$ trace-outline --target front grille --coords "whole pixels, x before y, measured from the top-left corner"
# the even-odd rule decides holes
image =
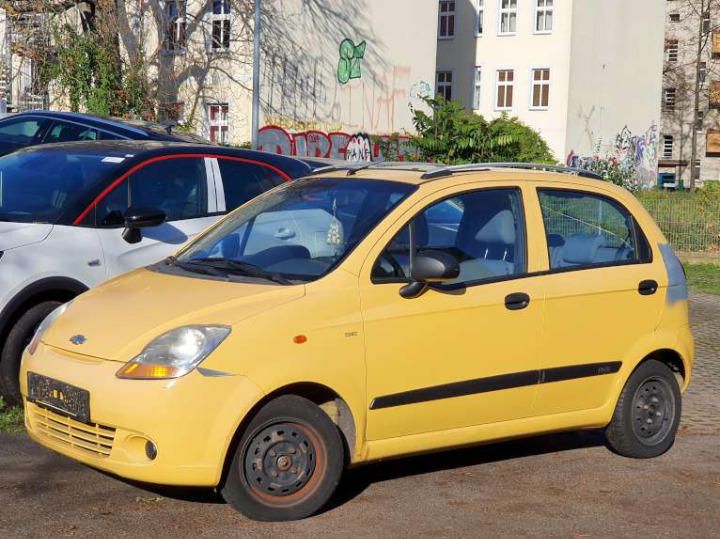
[[[34,432],[73,448],[98,457],[106,457],[110,455],[115,437],[115,428],[93,423],[85,424],[30,403],[27,403],[32,428]]]

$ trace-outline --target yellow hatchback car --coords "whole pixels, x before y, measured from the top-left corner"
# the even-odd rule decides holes
[[[662,233],[634,197],[625,190],[574,171],[534,166],[475,166],[438,168],[382,165],[363,169],[336,169],[280,186],[239,208],[173,257],[115,279],[57,309],[41,326],[25,352],[21,373],[27,429],[34,441],[74,459],[125,478],[159,484],[216,487],[229,503],[251,519],[296,520],[318,512],[331,496],[345,467],[397,456],[568,429],[605,429],[609,446],[619,454],[639,458],[659,456],[673,444],[681,413],[681,393],[689,384],[694,355],[684,270]]]

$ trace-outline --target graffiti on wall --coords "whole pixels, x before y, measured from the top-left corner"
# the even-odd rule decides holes
[[[597,144],[598,150],[595,155],[589,157],[578,155],[573,149],[567,157],[567,165],[573,167],[592,171],[607,176],[616,170],[625,175],[636,185],[653,185],[657,179],[658,161],[659,135],[657,124],[653,123],[645,133],[640,135],[633,135],[632,131],[626,126],[617,134],[613,146],[609,149],[604,157],[598,155],[601,144]]]
[[[366,47],[366,42],[362,41],[357,45],[350,39],[345,39],[340,43],[339,50],[339,58],[337,70],[337,77],[340,84],[345,84],[351,79],[357,79],[361,78],[361,68],[360,61],[364,58]]]
[[[266,125],[259,130],[258,137],[258,148],[262,151],[291,156],[306,157],[328,158],[352,161],[371,161],[383,159],[382,145],[393,145],[392,153],[397,155],[397,160],[406,160],[414,158],[416,153],[409,141],[409,137],[403,136],[392,138],[388,136],[372,137],[365,133],[359,133],[351,134],[339,131],[327,132],[319,130],[310,130],[298,132],[291,132],[278,125]]]

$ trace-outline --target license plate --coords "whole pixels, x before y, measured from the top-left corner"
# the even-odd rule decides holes
[[[88,391],[57,380],[34,373],[28,371],[28,400],[36,405],[47,408],[55,412],[72,418],[79,422],[90,423],[90,396]]]

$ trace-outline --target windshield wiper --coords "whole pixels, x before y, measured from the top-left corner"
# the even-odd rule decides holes
[[[191,260],[192,261],[179,261],[175,256],[169,256],[163,261],[168,265],[176,266],[186,271],[227,278],[228,276],[228,272],[222,272],[219,268],[199,262]]]
[[[176,260],[174,264],[194,264],[205,265],[217,269],[222,269],[240,273],[249,276],[268,280],[279,284],[288,285],[294,284],[292,281],[272,272],[270,272],[259,266],[246,262],[228,259],[214,258],[199,258],[186,262],[180,262]]]

